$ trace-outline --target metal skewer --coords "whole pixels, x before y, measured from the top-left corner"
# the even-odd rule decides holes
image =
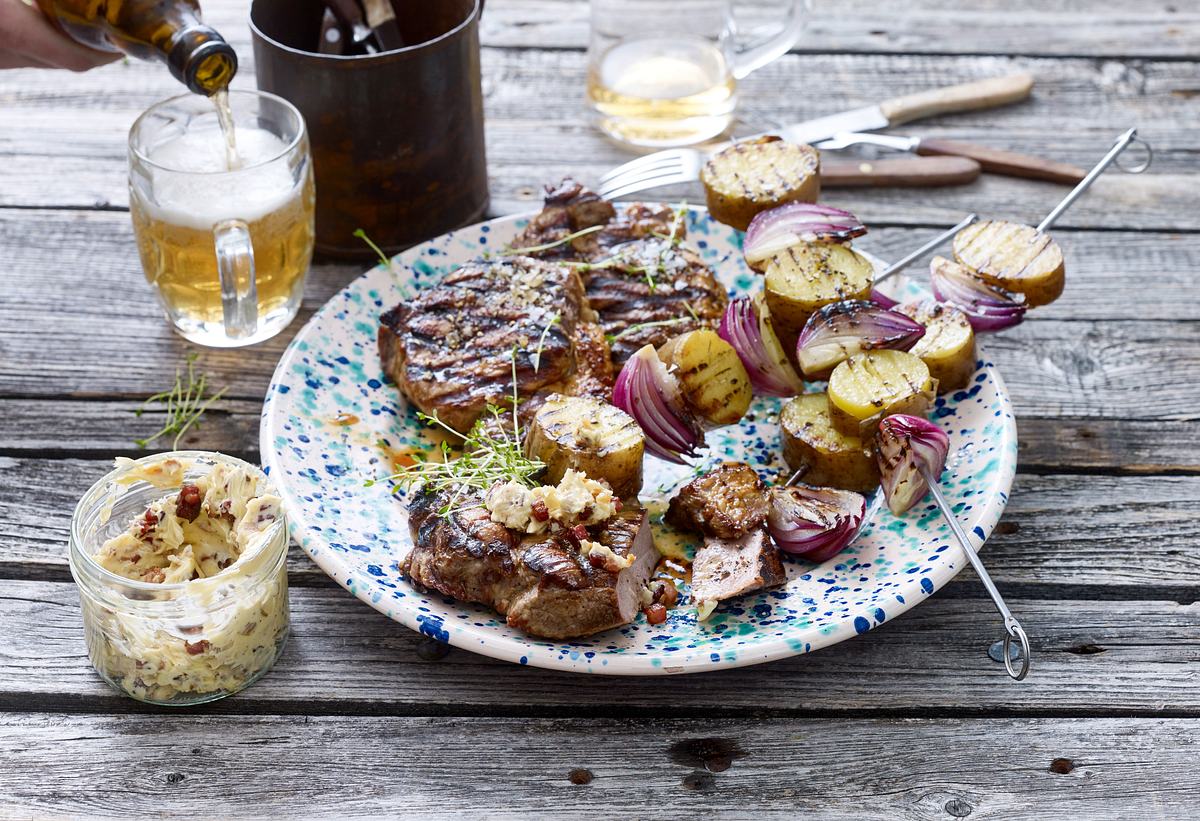
[[[978,218],[977,214],[972,213],[954,226],[933,238],[929,241],[901,259],[885,268],[875,280],[876,286],[905,268],[917,259],[951,239],[962,229],[975,222]]]
[[[926,466],[921,464],[920,469],[943,516],[1003,618],[1006,633],[1003,640],[1003,661],[1008,675],[1016,681],[1022,681],[1029,673],[1031,653],[1028,637],[1020,624],[1010,611],[953,512],[940,487],[939,483]],[[1010,653],[1013,638],[1019,639],[1021,645],[1020,668],[1016,669]]]
[[[1147,150],[1147,156],[1144,162],[1134,167],[1118,167],[1127,173],[1137,174],[1146,170],[1152,161],[1153,153],[1149,144],[1137,137],[1137,128],[1130,128],[1119,137],[1109,151],[1065,197],[1047,215],[1036,228],[1037,233],[1042,233],[1051,227],[1064,212],[1070,207],[1117,158],[1128,146],[1135,142],[1139,143]]]
[[[1134,174],[1142,173],[1150,166],[1153,156],[1152,148],[1147,142],[1138,137],[1136,128],[1131,128],[1118,137],[1112,148],[1105,155],[1086,175],[1047,215],[1036,228],[1037,233],[1042,233],[1051,227],[1059,218],[1132,143],[1139,143],[1146,151],[1146,159],[1135,166],[1116,166],[1124,172]],[[876,285],[904,269],[917,259],[951,239],[961,230],[977,220],[977,214],[971,214],[962,221],[886,268],[875,280]]]

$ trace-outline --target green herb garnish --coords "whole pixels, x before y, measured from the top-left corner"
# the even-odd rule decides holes
[[[468,489],[486,490],[499,482],[516,481],[531,488],[536,486],[535,477],[545,470],[545,464],[525,455],[517,408],[518,398],[516,363],[516,347],[512,352],[513,395],[511,432],[504,417],[506,410],[494,404],[488,404],[485,417],[478,420],[466,435],[443,422],[435,415],[418,413],[418,417],[429,425],[440,427],[463,440],[462,453],[458,458],[452,458],[450,445],[444,441],[441,446],[442,461],[420,461],[380,480],[369,480],[364,484],[371,487],[378,481],[390,480],[396,483],[396,491],[423,484],[436,492],[454,489],[455,493],[439,513],[445,516],[464,508],[456,507],[458,501]]]
[[[196,374],[195,363],[198,356],[194,351],[187,356],[186,375],[177,369],[173,387],[147,398],[134,413],[139,418],[153,402],[165,402],[167,419],[162,428],[152,435],[144,439],[134,440],[138,447],[145,448],[161,437],[173,434],[172,450],[178,449],[180,439],[190,428],[199,426],[198,421],[205,411],[226,392],[226,387],[209,397],[204,396],[207,386],[207,377],[204,373]]]
[[[606,335],[606,339],[610,344],[623,337],[636,331],[646,328],[672,325],[688,321],[689,317],[678,317],[671,319],[639,323],[630,326],[615,334]]]
[[[546,338],[552,326],[560,322],[561,314],[556,312],[549,322],[548,322],[540,336],[536,350],[532,358],[535,374],[540,370],[541,357]],[[514,384],[515,382],[515,374],[514,376]]]
[[[577,238],[591,234],[604,229],[606,225],[602,224],[600,225],[591,226],[569,234],[557,240],[544,244],[522,248],[507,248],[504,253],[511,254],[527,254],[549,250],[570,242]]]
[[[353,236],[362,240],[375,252],[379,259],[379,265],[390,270],[391,266],[391,260],[376,243],[371,240],[363,229],[359,228],[353,232]]]

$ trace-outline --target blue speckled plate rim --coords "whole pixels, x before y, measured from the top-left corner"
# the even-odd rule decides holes
[[[958,574],[967,562],[947,560],[912,578],[904,591],[893,591],[895,600],[888,608],[843,619],[831,630],[822,631],[802,647],[785,637],[739,646],[735,655],[719,654],[702,649],[695,652],[617,655],[612,666],[594,663],[604,652],[559,654],[531,652],[530,644],[541,641],[531,636],[523,642],[498,634],[480,639],[463,629],[439,633],[438,637],[457,647],[517,664],[598,674],[623,675],[656,675],[698,672],[757,664],[811,652],[862,634],[905,612],[933,594]],[[364,287],[372,276],[392,276],[376,265],[349,283],[310,318],[281,356],[264,400],[259,429],[264,468],[273,477],[284,499],[292,532],[308,555],[334,580],[374,609],[420,633],[431,634],[427,618],[386,599],[372,601],[372,590],[347,578],[348,570],[300,513],[305,508],[294,497],[281,471],[276,470],[274,401],[277,383],[310,335],[340,304],[338,297],[353,289]],[[979,525],[973,528],[977,549],[983,546],[1004,511],[1016,469],[1017,435],[1011,402],[1000,374],[986,359],[976,364],[993,384],[1003,417],[1001,441],[996,443],[1000,456],[997,490],[976,506]],[[449,232],[398,254],[396,260],[419,255],[424,247],[452,239],[455,234],[530,219],[532,213],[500,217]],[[689,206],[689,211],[704,212],[703,207]],[[958,553],[956,543],[948,547]]]

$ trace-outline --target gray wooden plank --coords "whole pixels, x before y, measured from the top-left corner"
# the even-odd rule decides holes
[[[37,714],[0,715],[0,817],[141,817],[151,810],[169,816],[252,818],[420,817],[434,819],[641,818],[665,815],[681,818],[745,817],[787,819],[814,814],[830,819],[1055,818],[1121,819],[1187,817],[1195,808],[1194,719],[1024,719],[998,724],[984,720],[598,720],[347,717],[318,718],[185,716],[100,716]]]
[[[804,119],[920,89],[1022,69],[1035,71],[1040,81],[1033,101],[1006,109],[949,116],[914,124],[906,130],[930,136],[953,136],[1090,166],[1123,128],[1136,123],[1157,148],[1154,172],[1137,177],[1106,178],[1062,220],[1065,226],[1196,230],[1200,225],[1189,204],[1195,170],[1193,124],[1200,110],[1193,62],[1097,61],[884,55],[790,55],[745,81],[743,115],[751,128]],[[177,90],[158,66],[114,65],[81,76],[27,70],[0,75],[0,93],[12,115],[0,133],[0,157],[5,157],[5,185],[0,192],[0,206],[126,206],[125,133],[137,114],[152,102]],[[495,210],[506,211],[528,207],[526,195],[565,172],[591,179],[630,155],[601,137],[588,123],[580,101],[585,65],[581,52],[491,49],[484,52],[488,150]],[[844,200],[872,218],[906,223],[953,222],[969,209],[1033,220],[1062,194],[1061,186],[988,176],[971,186],[939,190],[935,196],[895,190],[845,192]],[[815,76],[824,78],[821,94],[780,94],[778,90]],[[248,64],[235,82],[242,87],[254,85]]]
[[[1169,0],[1142,4],[1089,2],[1085,0],[1019,1],[982,0],[952,4],[931,0],[898,4],[871,0],[816,2],[804,34],[794,52],[831,52],[969,54],[973,53],[1081,56],[1126,55],[1193,57],[1200,49],[1200,17],[1194,7]],[[588,6],[571,0],[509,0],[489,6],[482,20],[482,40],[490,46],[582,48],[588,44]],[[780,3],[742,0],[737,7],[753,23],[771,25]]]
[[[1010,600],[1031,638],[1034,664],[1028,680],[1012,684],[986,651],[1002,632],[996,614],[986,599],[949,599],[940,595],[875,630],[812,654],[762,665],[683,677],[665,685],[661,678],[591,676],[522,667],[438,644],[382,616],[340,589],[292,587],[293,632],[282,657],[270,675],[217,708],[238,713],[384,713],[430,715],[494,713],[579,716],[646,716],[759,713],[1009,714],[1152,715],[1200,715],[1200,693],[1195,686],[1195,668],[1200,659],[1200,606],[1161,601],[1117,602]],[[92,670],[85,651],[75,586],[69,583],[0,581],[0,617],[7,626],[0,647],[0,709],[71,708],[102,712],[141,709],[103,683]]]
[[[1018,474],[1002,524],[985,550],[991,575],[1013,590],[1054,588],[1065,593],[1082,586],[1092,596],[1108,587],[1121,591],[1142,585],[1187,600],[1200,592],[1200,559],[1192,548],[1200,520],[1200,476],[1099,476]],[[0,542],[6,546],[0,561],[0,577],[66,579],[66,545],[70,524],[68,514],[87,488],[110,469],[108,460],[52,459],[0,457],[0,488],[7,503],[0,508]],[[290,564],[295,582],[328,584],[323,572],[296,550]]]

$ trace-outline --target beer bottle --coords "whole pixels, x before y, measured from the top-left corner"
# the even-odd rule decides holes
[[[194,0],[37,0],[42,9],[66,34],[85,46],[106,51],[120,51],[142,59],[156,59],[166,62],[172,74],[194,92],[210,96],[227,87],[238,67],[235,51],[215,30],[201,22],[199,4]]]

